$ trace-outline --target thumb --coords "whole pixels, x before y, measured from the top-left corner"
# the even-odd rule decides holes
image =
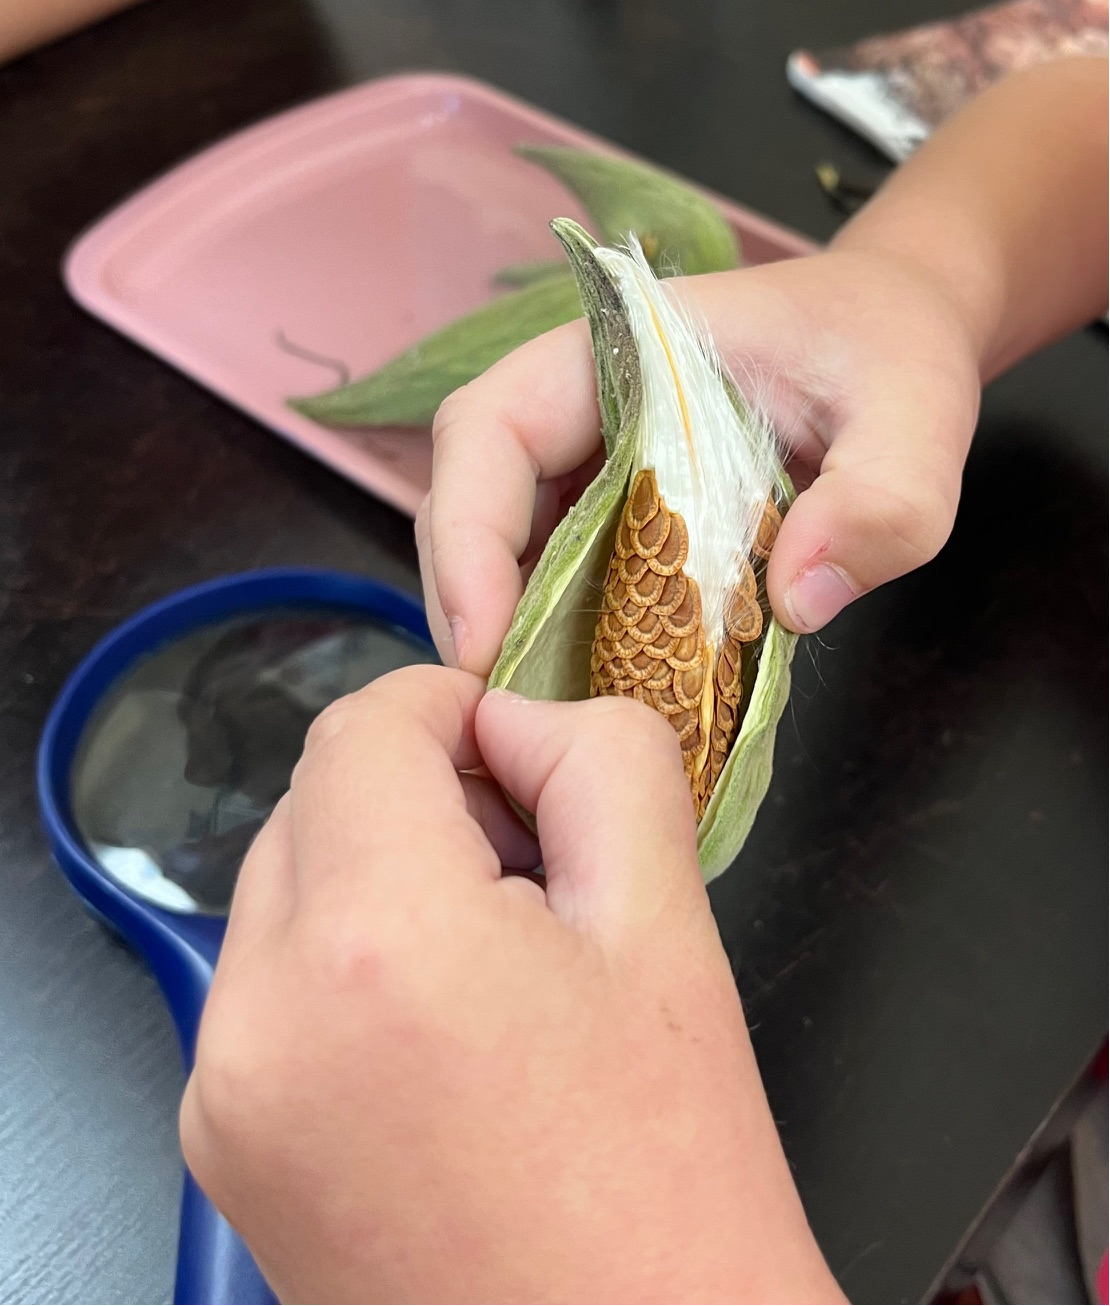
[[[857,597],[926,563],[939,551],[951,531],[959,498],[960,478],[973,424],[938,422],[934,413],[907,424],[907,404],[895,425],[895,414],[869,409],[866,420],[840,430],[823,461],[820,475],[787,512],[768,566],[768,594],[777,618],[793,630],[806,634],[822,627]]]
[[[486,766],[514,799],[536,815],[550,909],[569,923],[607,939],[648,926],[685,903],[707,905],[697,859],[694,813],[677,737],[665,719],[645,705],[616,696],[569,703],[538,702],[495,690],[483,698],[476,717],[476,735]]]

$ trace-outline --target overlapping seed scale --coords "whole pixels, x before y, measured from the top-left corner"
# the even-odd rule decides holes
[[[714,703],[714,718],[710,731],[709,749],[702,772],[696,779],[694,794],[696,814],[700,820],[711,798],[729,755],[734,741],[738,725],[738,702],[728,702],[718,696]]]
[[[730,637],[724,644],[718,658],[715,673],[715,685],[718,697],[734,707],[738,705],[741,697],[742,655],[740,645]]]
[[[762,635],[764,618],[759,599],[757,577],[749,559],[739,559],[737,580],[725,614],[725,638],[713,668],[709,666],[700,589],[684,571],[689,545],[687,526],[681,514],[670,512],[660,495],[654,473],[646,468],[637,474],[625,505],[607,575],[591,661],[591,694],[624,694],[649,704],[669,721],[678,736],[698,818],[702,817],[726,762],[738,728],[742,690],[742,649]],[[782,521],[774,500],[768,500],[752,552],[757,559],[767,560]],[[713,696],[707,748],[700,707],[710,676]]]
[[[764,561],[768,560],[773,546],[782,523],[782,517],[773,499],[769,498],[765,506],[753,548],[753,553],[759,558]]]
[[[637,475],[625,505],[605,583],[603,604],[597,627],[591,665],[591,693],[622,693],[648,703],[671,722],[687,756],[701,748],[699,708],[708,671],[700,592],[696,583],[683,572],[689,545],[687,527],[681,514],[672,513],[660,497],[654,473],[646,468]]]
[[[763,628],[763,613],[758,598],[758,584],[752,567],[748,559],[740,559],[738,582],[730,595],[725,615],[726,630],[731,640],[739,644],[749,643],[759,638]]]

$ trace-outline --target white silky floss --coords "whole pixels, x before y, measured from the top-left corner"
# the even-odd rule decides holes
[[[672,290],[656,278],[634,239],[626,251],[599,247],[594,254],[616,284],[625,307],[642,368],[643,402],[634,469],[653,468],[661,497],[670,510],[681,514],[688,527],[689,553],[685,571],[699,584],[707,642],[719,647],[723,638],[727,603],[736,583],[739,559],[750,558],[768,499],[772,498],[783,469],[775,436],[765,416],[755,410],[738,411],[725,382],[721,360],[706,330],[699,330],[675,300]]]

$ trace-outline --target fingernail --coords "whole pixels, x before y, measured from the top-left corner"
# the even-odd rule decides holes
[[[530,705],[535,703],[536,701],[504,688],[495,688],[487,691],[485,698],[495,698],[507,704],[515,705],[526,704]]]
[[[449,617],[449,627],[451,632],[455,663],[457,667],[462,665],[462,661],[469,633],[466,622],[461,617]]]
[[[831,563],[821,563],[805,569],[795,577],[788,589],[785,598],[785,605],[792,623],[799,632],[807,633],[818,630],[831,620],[861,592],[841,568]]]

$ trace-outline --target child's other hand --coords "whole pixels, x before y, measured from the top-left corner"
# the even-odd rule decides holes
[[[670,726],[644,706],[617,698],[552,706],[484,692],[475,676],[423,667],[394,673],[327,710],[314,725],[291,787],[245,861],[182,1112],[184,1154],[200,1183],[243,1235],[283,1301],[830,1301],[840,1297],[806,1226],[760,1083],[739,1001],[698,872],[690,795]],[[548,890],[502,869],[534,867],[541,852],[490,781],[466,773],[483,763],[517,800],[536,812]]]
[[[852,599],[930,560],[950,533],[958,500],[962,470],[978,412],[979,384],[976,349],[956,303],[921,267],[897,256],[835,249],[810,258],[671,282],[697,315],[707,321],[723,356],[750,396],[762,400],[791,451],[792,471],[802,492],[783,524],[769,568],[768,591],[779,621],[800,632],[817,631]],[[416,523],[432,632],[445,659],[479,674],[489,674],[523,588],[522,574],[573,497],[598,467],[600,438],[591,350],[584,322],[552,332],[519,349],[445,402],[436,420],[433,486]]]
[[[671,283],[706,322],[739,381],[749,374],[793,455],[792,471],[802,493],[786,518],[769,565],[768,592],[778,619],[799,632],[819,629],[855,597],[929,560],[950,534],[981,385],[1030,352],[1106,311],[1107,81],[1105,57],[1074,57],[1043,64],[1003,80],[941,126],[820,255]],[[599,425],[588,332],[577,322],[526,345],[446,401],[436,421],[433,487],[416,523],[430,620],[443,657],[472,672],[489,673],[522,590],[522,573],[599,461]]]

